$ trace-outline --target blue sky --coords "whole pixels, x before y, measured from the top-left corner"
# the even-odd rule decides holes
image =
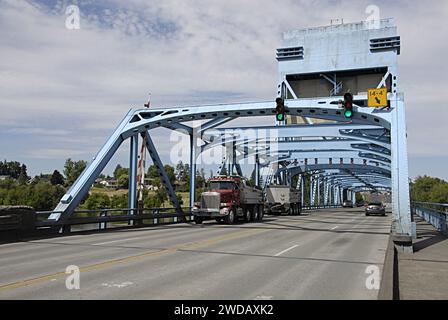
[[[411,177],[426,174],[448,179],[445,163],[448,156],[448,143],[445,135],[448,113],[445,103],[448,70],[446,65],[448,2],[441,0],[432,1],[430,6],[422,2],[396,1],[273,1],[176,1],[172,0],[148,1],[139,0],[119,1],[91,0],[49,1],[0,0],[0,159],[15,160],[26,163],[31,174],[61,169],[66,158],[90,160],[130,107],[142,107],[150,91],[154,107],[273,99],[276,90],[277,70],[275,51],[281,40],[282,31],[329,24],[331,19],[342,18],[348,23],[367,19],[366,6],[373,4],[379,6],[382,18],[394,17],[402,37],[402,53],[399,58],[400,88],[406,96],[410,169]],[[78,5],[81,12],[81,30],[65,29],[65,8],[72,4]],[[127,153],[125,144],[107,170],[119,162],[126,165]],[[165,160],[169,150],[162,142],[160,130],[154,137]]]

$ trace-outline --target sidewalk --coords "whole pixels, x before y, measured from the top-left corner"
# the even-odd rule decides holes
[[[414,254],[399,254],[398,257],[399,288],[401,300],[414,300],[418,299],[431,300],[448,299],[448,238],[442,235],[432,226],[416,215],[415,220],[417,227],[417,239],[414,243]]]

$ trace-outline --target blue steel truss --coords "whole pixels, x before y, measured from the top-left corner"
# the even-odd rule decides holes
[[[337,102],[343,97],[333,97],[318,99],[295,99],[286,101],[287,114],[312,119],[320,119],[332,121],[332,123],[320,124],[293,125],[268,127],[228,128],[224,129],[218,127],[234,119],[248,117],[261,117],[275,114],[275,101],[184,107],[178,107],[167,109],[131,109],[88,166],[64,196],[49,219],[56,221],[63,221],[69,217],[88,192],[91,186],[123,142],[127,139],[131,139],[129,202],[130,209],[136,208],[136,184],[135,180],[137,161],[138,139],[140,135],[147,135],[147,149],[161,176],[173,206],[181,210],[173,188],[167,176],[155,146],[151,139],[151,130],[162,127],[174,130],[178,130],[190,136],[191,186],[195,185],[196,159],[205,151],[223,145],[224,138],[229,148],[228,138],[232,140],[229,156],[225,161],[238,166],[238,162],[254,153],[257,160],[255,168],[257,184],[261,178],[260,171],[265,167],[270,167],[272,172],[271,177],[282,183],[291,183],[293,176],[311,173],[314,178],[313,188],[327,202],[336,199],[341,202],[340,192],[347,189],[353,198],[354,192],[362,190],[392,190],[393,198],[393,213],[396,233],[411,235],[411,225],[409,201],[406,134],[403,97],[397,94],[389,94],[391,105],[390,110],[381,110],[356,106],[353,120],[345,119]],[[275,138],[267,136],[249,138],[239,135],[238,129],[276,130]],[[193,128],[184,123],[197,120],[206,121],[199,127]],[[190,198],[190,207],[194,202],[195,190],[191,187]],[[354,101],[367,101],[367,96],[355,96]],[[278,146],[276,150],[271,150],[274,143]],[[198,146],[197,141],[201,141],[202,145]]]

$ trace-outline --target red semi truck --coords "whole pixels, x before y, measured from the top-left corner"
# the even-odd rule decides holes
[[[212,178],[208,182],[208,191],[201,193],[200,202],[195,204],[192,209],[192,213],[194,217],[194,221],[199,224],[206,220],[210,220],[214,219],[219,222],[223,221],[227,224],[232,224],[241,219],[246,222],[253,221],[261,221],[264,215],[263,204],[263,194],[262,190],[255,187],[251,187],[247,185],[247,181],[242,177],[238,176],[220,176]]]

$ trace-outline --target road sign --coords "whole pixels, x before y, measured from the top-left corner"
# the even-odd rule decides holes
[[[381,88],[379,89],[369,89],[368,92],[368,106],[371,107],[385,107],[388,105],[387,96],[387,88]]]

